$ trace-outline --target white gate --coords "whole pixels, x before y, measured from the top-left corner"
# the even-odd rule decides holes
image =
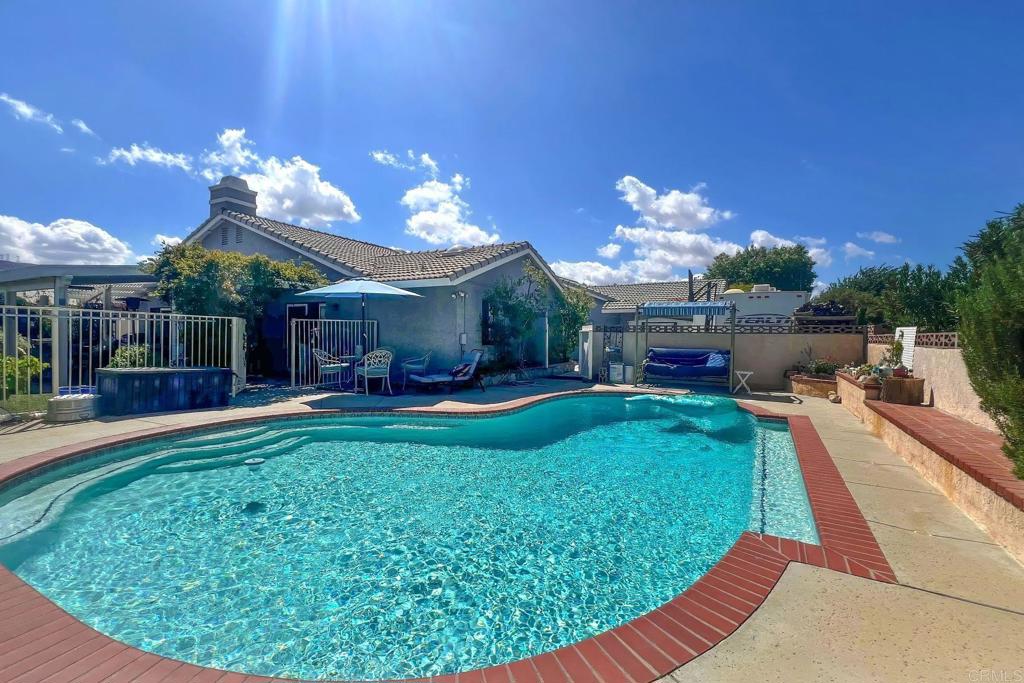
[[[211,367],[230,368],[234,374],[233,393],[245,385],[245,321],[232,317],[64,308],[60,307],[0,306],[0,366],[2,373],[0,384],[0,407],[13,412],[41,409],[41,402],[53,394],[93,392],[97,369],[110,366],[112,362],[131,367]]]
[[[292,386],[315,386],[321,383],[321,375],[314,351],[321,351],[328,356],[352,362],[359,359],[364,354],[377,348],[378,342],[378,321],[367,320],[365,324],[366,342],[361,341],[363,323],[359,320],[317,319],[293,319],[289,333],[288,355]]]

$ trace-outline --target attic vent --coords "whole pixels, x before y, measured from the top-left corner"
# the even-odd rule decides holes
[[[243,243],[243,228],[239,225],[235,225],[235,243]]]
[[[444,256],[448,256],[457,255],[469,250],[469,247],[456,245],[445,250],[443,254]]]
[[[220,231],[221,233],[221,245],[224,246],[228,245],[229,238],[228,233],[228,224],[223,224]]]

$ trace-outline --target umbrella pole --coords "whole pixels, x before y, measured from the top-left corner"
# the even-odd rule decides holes
[[[361,298],[361,340],[363,341],[362,350],[364,355],[369,352],[368,343],[368,338],[366,330],[366,295],[362,293]]]

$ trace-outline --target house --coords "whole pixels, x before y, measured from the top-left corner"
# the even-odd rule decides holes
[[[607,326],[623,326],[633,321],[636,310],[641,305],[648,302],[661,301],[719,300],[726,289],[726,281],[719,279],[705,279],[699,275],[694,275],[691,279],[685,280],[592,286],[586,287],[598,304],[592,312],[590,322],[596,325]]]
[[[278,221],[258,214],[257,193],[242,179],[228,175],[210,188],[210,216],[184,240],[216,250],[265,255],[273,259],[307,262],[318,268],[331,282],[351,278],[369,278],[421,294],[419,299],[377,300],[368,303],[368,317],[378,321],[379,345],[393,349],[398,359],[432,352],[434,367],[450,367],[458,362],[464,350],[489,347],[485,294],[500,279],[522,276],[524,263],[532,262],[549,278],[551,287],[561,292],[563,284],[528,241],[427,251],[405,251]],[[360,319],[359,300],[337,300],[311,301],[307,298],[290,295],[269,306],[261,326],[265,342],[262,363],[267,374],[282,374],[287,371],[290,321],[307,318]],[[546,330],[541,320],[528,347],[529,359],[542,364],[546,357]]]

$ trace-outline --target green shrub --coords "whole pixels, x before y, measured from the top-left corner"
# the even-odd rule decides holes
[[[118,347],[111,358],[107,366],[110,368],[128,368],[145,367],[152,364],[148,346],[144,344],[142,345],[127,345]]]
[[[809,374],[833,375],[842,364],[828,358],[822,359],[813,359],[805,364],[804,371]]]
[[[992,418],[1005,438],[1004,452],[1015,462],[1015,474],[1024,480],[1024,230],[1004,235],[1003,252],[979,262],[972,274],[971,284],[960,298],[958,307],[960,318],[959,338],[972,386],[981,399],[981,406]]]
[[[0,369],[2,369],[2,379],[8,394],[14,394],[16,390],[20,393],[28,393],[33,378],[40,379],[43,371],[49,364],[42,363],[39,358],[29,355],[20,355],[19,357],[11,356],[0,356]]]

